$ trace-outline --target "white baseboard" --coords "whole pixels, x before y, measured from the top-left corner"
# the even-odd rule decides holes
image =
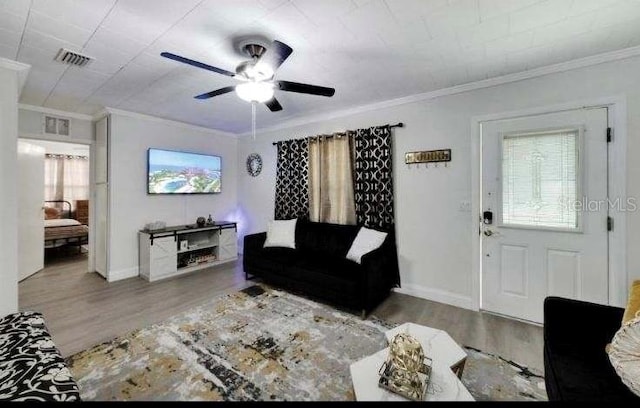
[[[116,271],[109,271],[107,281],[109,282],[113,282],[121,280],[139,276],[139,269],[136,265],[136,267],[129,268]]]
[[[477,311],[473,304],[472,300],[470,297],[447,291],[439,289],[428,288],[420,285],[412,284],[403,284],[403,288],[394,288],[394,291],[400,293],[433,301],[471,310]]]

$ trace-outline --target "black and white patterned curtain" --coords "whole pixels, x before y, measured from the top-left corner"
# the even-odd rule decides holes
[[[354,183],[355,205],[357,224],[372,228],[384,230],[392,230],[394,223],[394,210],[391,131],[389,126],[356,130],[354,138]]]
[[[304,139],[290,140],[277,142],[277,168],[275,202],[275,220],[283,220],[297,218],[309,219],[309,204],[308,171],[309,152],[308,139]]]

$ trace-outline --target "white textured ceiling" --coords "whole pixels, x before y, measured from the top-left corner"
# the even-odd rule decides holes
[[[33,65],[21,98],[21,103],[83,113],[92,114],[106,106],[143,113],[237,133],[250,129],[250,105],[231,93],[205,101],[193,100],[194,95],[236,83],[233,79],[162,58],[159,54],[165,50],[232,71],[239,62],[248,59],[233,48],[234,39],[249,35],[258,35],[288,43],[295,51],[276,74],[279,79],[336,87],[333,99],[278,91],[276,95],[285,110],[275,114],[258,107],[258,127],[270,126],[293,117],[328,112],[453,86],[619,49],[640,45],[640,0],[96,0],[0,0],[0,56]],[[71,67],[52,60],[62,46],[97,58],[86,68]]]

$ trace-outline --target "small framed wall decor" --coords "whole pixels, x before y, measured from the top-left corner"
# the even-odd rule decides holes
[[[262,168],[262,160],[260,155],[256,153],[251,153],[247,158],[246,167],[247,165],[247,170],[248,174],[254,177],[258,176],[261,172]]]

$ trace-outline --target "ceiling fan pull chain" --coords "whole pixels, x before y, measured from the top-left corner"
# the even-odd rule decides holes
[[[252,133],[253,139],[255,142],[256,138],[256,102],[254,101],[251,102],[252,110]]]

